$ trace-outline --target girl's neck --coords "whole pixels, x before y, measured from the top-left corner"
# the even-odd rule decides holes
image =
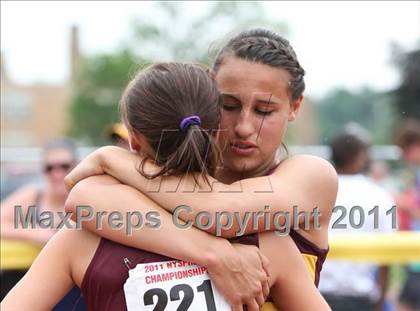
[[[64,205],[66,198],[65,196],[58,195],[49,189],[45,189],[42,200],[44,205],[47,210],[64,210]]]

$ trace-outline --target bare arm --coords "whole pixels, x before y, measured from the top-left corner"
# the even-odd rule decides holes
[[[267,276],[263,268],[260,257],[257,257],[259,266],[252,265],[250,258],[240,256],[227,240],[214,237],[193,227],[187,230],[176,227],[171,214],[162,209],[158,205],[136,190],[128,186],[121,184],[110,176],[103,175],[88,178],[77,184],[69,194],[66,204],[66,212],[73,212],[73,217],[76,221],[76,207],[82,205],[91,207],[95,213],[106,213],[99,222],[102,228],[98,229],[96,217],[82,222],[83,228],[114,241],[129,246],[165,255],[174,258],[194,262],[203,266],[207,267],[209,274],[216,286],[235,310],[242,310],[242,303],[252,307],[257,296],[263,295],[263,286],[267,280]],[[140,212],[144,217],[147,213],[155,212],[160,220],[159,228],[152,228],[145,225],[139,230],[133,230],[131,235],[126,234],[127,224],[124,220],[123,225],[120,229],[112,229],[106,217],[112,212],[120,212],[123,216],[127,213]],[[258,249],[253,250],[260,256]]]
[[[27,214],[29,207],[34,205],[37,193],[37,189],[32,186],[27,186],[17,190],[5,199],[1,204],[0,211],[1,209],[1,236],[5,239],[14,239],[32,241],[44,244],[54,235],[55,231],[50,229],[28,228],[22,228],[22,225],[19,221],[19,226],[15,229],[15,220],[19,219],[19,217],[15,217],[15,206],[18,206],[24,219]]]
[[[77,206],[88,206],[96,215],[101,212],[104,216],[100,217],[96,216],[90,219],[79,218],[83,228],[119,243],[183,260],[197,263],[205,266],[210,265],[215,260],[214,255],[217,248],[228,248],[230,244],[224,239],[213,237],[199,230],[186,230],[176,227],[171,215],[141,193],[126,185],[121,184],[110,176],[102,175],[88,178],[80,182],[71,190],[65,205],[65,210],[72,213],[72,219],[77,221]],[[144,225],[140,228],[132,228],[132,234],[127,234],[128,221],[124,221],[122,227],[118,229],[112,229],[106,218],[113,212],[118,212],[122,215],[140,213],[144,219],[147,213],[155,212],[161,223],[155,228]],[[134,216],[131,222],[135,225],[138,219]],[[166,241],[163,243],[156,243],[156,241]]]
[[[317,288],[315,287],[314,282],[311,278],[302,256],[292,239],[288,236],[280,237],[271,232],[260,233],[260,248],[270,261],[271,276],[270,280],[271,286],[270,294],[276,307],[280,310],[296,311],[307,310],[315,310],[324,311],[331,310]]]
[[[1,303],[1,309],[5,311],[24,310],[35,310],[33,311],[51,310],[70,289],[74,285],[72,277],[70,262],[70,257],[68,253],[69,242],[66,236],[65,230],[60,230],[43,249],[36,259],[27,273],[8,294]]]
[[[234,237],[241,228],[240,221],[246,219],[246,214],[263,214],[265,206],[269,206],[269,212],[270,230],[275,230],[274,222],[283,227],[286,220],[282,217],[275,218],[276,212],[289,213],[291,224],[294,220],[293,207],[297,206],[298,212],[307,212],[310,216],[316,207],[321,215],[319,219],[321,227],[326,230],[335,201],[337,189],[337,177],[334,168],[326,161],[316,157],[308,156],[296,156],[284,161],[272,175],[245,179],[229,185],[220,183],[210,176],[211,188],[205,186],[204,181],[201,188],[195,187],[195,181],[191,175],[166,177],[149,180],[142,176],[136,169],[142,159],[137,155],[117,147],[105,147],[92,154],[65,179],[70,187],[79,180],[96,173],[106,173],[113,176],[122,182],[132,186],[139,190],[170,212],[174,212],[176,208],[184,204],[191,208],[191,212],[178,214],[185,221],[194,221],[199,212],[210,212],[215,217],[216,213],[226,212],[232,215],[236,213],[239,217],[233,217],[231,227],[220,232],[223,237]],[[253,228],[253,221],[248,221],[244,234],[265,230],[264,217],[257,217],[256,222],[257,228]],[[148,164],[147,169],[152,172],[158,168],[152,164]],[[217,229],[214,224],[207,231],[215,234]],[[302,222],[304,217],[300,217],[297,221]]]

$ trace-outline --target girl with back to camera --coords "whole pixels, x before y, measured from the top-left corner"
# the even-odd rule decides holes
[[[159,178],[151,180],[139,174],[135,168],[143,161],[136,155],[113,148],[104,148],[93,154],[72,172],[67,179],[70,187],[80,180],[91,175],[106,173],[139,190],[163,208],[171,212],[179,205],[188,205],[193,212],[178,215],[185,221],[193,220],[199,212],[238,212],[243,220],[247,212],[262,212],[267,204],[270,208],[270,222],[277,212],[292,212],[293,206],[297,206],[299,211],[311,214],[316,206],[321,215],[319,222],[320,228],[316,228],[313,217],[308,230],[291,230],[290,235],[303,256],[314,283],[318,284],[320,271],[328,249],[328,225],[337,190],[337,179],[335,170],[328,162],[316,157],[302,155],[289,157],[279,162],[275,154],[282,144],[288,123],[295,119],[302,103],[305,85],[303,80],[304,72],[289,42],[277,34],[266,30],[257,29],[243,32],[231,39],[219,52],[211,69],[211,74],[216,81],[223,98],[218,144],[222,152],[223,166],[217,166],[213,176],[206,176],[213,188],[192,193],[194,176],[164,177],[165,188],[177,191],[148,191],[159,187],[162,182]],[[70,193],[67,209],[71,211],[77,204],[90,204],[94,209],[107,211],[118,210],[123,212],[134,208],[146,212],[150,207],[136,199],[125,206],[115,206],[115,200],[124,196],[118,187],[103,189],[98,176],[81,181]],[[147,242],[148,238],[143,232],[134,232],[133,237],[127,238],[124,233],[110,230],[105,226],[103,231],[95,230],[93,221],[84,223],[86,228],[117,242],[187,260],[193,257],[196,262],[203,262],[207,253],[200,256],[199,246],[192,246],[192,253],[178,251],[170,252],[171,242],[154,238],[152,246]],[[131,143],[134,150],[141,150],[145,138],[133,132]],[[239,223],[234,219],[231,229],[221,231],[222,237],[232,238],[239,230]],[[264,231],[264,219],[259,218],[258,228],[254,229],[250,221],[244,232]],[[230,301],[237,299],[234,288],[223,293]],[[214,234],[216,228],[210,227],[208,231]],[[275,229],[271,222],[270,230]]]
[[[212,164],[217,155],[217,150],[210,132],[218,128],[221,99],[215,83],[205,71],[197,66],[175,63],[160,63],[152,66],[137,75],[127,88],[121,100],[123,119],[128,122],[131,138],[134,134],[141,136],[142,153],[146,156],[155,158],[156,165],[160,165],[160,170],[169,176],[191,172],[202,187],[201,179],[209,178],[204,174],[212,172]],[[292,240],[288,237],[278,238],[272,233],[260,234],[260,243],[263,254],[255,247],[258,243],[257,234],[240,238],[232,245],[224,239],[215,237],[198,230],[181,230],[176,228],[168,213],[160,213],[161,226],[158,230],[145,226],[141,233],[151,237],[145,244],[148,249],[158,240],[165,239],[169,244],[161,252],[202,264],[208,268],[209,274],[223,292],[232,287],[237,286],[240,294],[246,292],[247,296],[230,303],[233,310],[242,310],[242,302],[246,304],[249,310],[259,310],[269,292],[276,305],[284,310],[305,310],[317,305],[319,311],[329,309],[313,284],[305,268],[305,264]],[[74,283],[81,287],[84,298],[90,310],[132,310],[131,303],[141,301],[155,310],[159,310],[160,296],[156,296],[159,302],[142,297],[133,297],[124,285],[133,281],[131,274],[137,264],[167,261],[171,258],[118,244],[84,230],[62,229],[45,247],[21,282],[11,291],[2,303],[2,310],[49,310]],[[102,198],[126,207],[132,202],[139,202],[148,207],[148,211],[160,211],[158,206],[143,195],[108,176],[98,176],[96,180],[106,192],[117,190],[122,196]],[[169,138],[161,143],[158,150],[154,144],[162,128],[171,129]],[[213,301],[214,305],[228,305],[216,294],[209,299],[206,293],[206,301]],[[179,306],[179,299],[174,296],[171,289],[170,299],[173,306]],[[199,294],[188,296],[185,291],[182,303],[189,297],[192,304]],[[276,247],[281,247],[284,254],[277,260]],[[301,290],[305,291],[306,300],[299,300]],[[189,286],[188,280],[183,279],[180,285]],[[90,193],[89,197],[96,197],[96,193]],[[149,174],[145,169],[142,174]],[[270,267],[265,263],[271,261]]]

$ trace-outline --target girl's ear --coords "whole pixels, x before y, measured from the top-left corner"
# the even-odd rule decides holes
[[[139,132],[135,130],[131,130],[133,131],[129,131],[128,139],[130,150],[133,152],[151,157],[155,157],[155,153],[152,147],[150,146],[146,137]]]
[[[134,131],[129,131],[128,138],[128,140],[130,148],[131,151],[140,152],[142,148],[143,145],[144,147],[144,140],[145,138],[139,132],[132,130]]]
[[[296,100],[291,103],[289,110],[288,121],[294,121],[301,107],[304,98],[303,94],[296,99]]]

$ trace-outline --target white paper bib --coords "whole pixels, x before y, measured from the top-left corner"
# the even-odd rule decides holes
[[[152,311],[202,311],[230,311],[231,307],[212,284],[207,272],[206,268],[192,263],[174,260],[174,261],[157,262],[144,264],[139,264],[133,269],[129,270],[129,276],[124,286],[125,297],[128,311],[139,311],[143,310]]]

